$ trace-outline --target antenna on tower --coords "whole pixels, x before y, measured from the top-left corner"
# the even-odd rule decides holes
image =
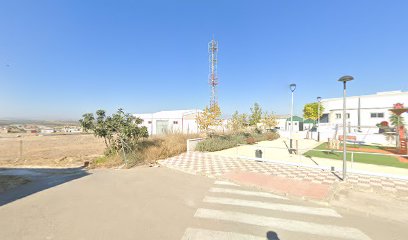
[[[216,87],[218,84],[217,68],[217,64],[218,60],[217,61],[218,49],[218,43],[214,38],[209,42],[208,46],[209,56],[209,71],[210,69],[209,78],[209,83],[211,90],[210,106],[213,106],[218,103],[217,95],[216,91]]]

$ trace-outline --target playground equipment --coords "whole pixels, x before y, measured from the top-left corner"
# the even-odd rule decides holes
[[[396,128],[397,136],[397,142],[396,147],[399,152],[399,153],[406,154],[407,152],[407,140],[405,136],[405,130],[403,124],[401,127],[399,120],[402,113],[408,112],[408,108],[404,108],[404,105],[401,103],[396,103],[390,111],[394,113],[394,114],[398,116],[398,123]]]

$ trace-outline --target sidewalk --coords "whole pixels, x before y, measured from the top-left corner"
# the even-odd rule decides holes
[[[325,170],[294,166],[276,163],[269,163],[223,156],[213,154],[197,152],[190,152],[171,158],[159,161],[161,165],[192,174],[201,175],[216,178],[225,178],[242,181],[255,186],[261,183],[270,190],[282,193],[283,190],[288,194],[313,198],[319,200],[326,200],[338,185],[345,184],[355,189],[360,189],[366,191],[376,192],[398,198],[404,198],[408,197],[408,181],[399,180],[383,177],[377,177],[355,174],[348,174],[347,182],[342,182],[338,176],[340,176],[340,172],[332,172]],[[310,189],[305,193],[305,187]],[[315,194],[316,191],[321,191],[318,195]],[[273,182],[279,182],[279,184],[273,184]],[[287,186],[283,188],[280,186]]]
[[[329,169],[333,166],[337,172],[342,170],[342,161],[332,159],[315,157],[311,158],[303,156],[303,153],[318,146],[320,143],[310,139],[299,139],[299,155],[289,153],[288,148],[289,140],[284,138],[280,138],[273,141],[265,141],[252,145],[245,145],[212,153],[208,153],[210,154],[236,158],[238,157],[251,158],[255,158],[255,150],[258,149],[262,150],[264,160],[269,160],[286,162],[302,165],[318,167]],[[351,171],[358,173],[370,173],[384,175],[394,175],[408,178],[408,169],[393,167],[370,164],[356,162],[352,163],[349,159],[347,162],[347,168]]]

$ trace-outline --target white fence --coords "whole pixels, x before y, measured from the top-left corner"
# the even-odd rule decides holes
[[[397,138],[395,133],[379,133],[379,128],[375,127],[364,127],[346,126],[347,136],[356,136],[356,141],[362,144],[374,144],[388,146],[395,146]],[[343,129],[341,125],[336,126],[336,125],[325,124],[321,124],[318,130],[319,132],[321,142],[324,142],[335,137],[338,139],[338,136],[343,135]],[[294,131],[292,134],[292,138],[297,139],[302,139],[306,138],[313,139],[317,140],[318,136],[318,132],[300,131]],[[279,131],[280,136],[287,138],[290,138],[290,131],[284,131]]]

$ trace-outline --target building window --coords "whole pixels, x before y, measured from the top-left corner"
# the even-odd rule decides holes
[[[341,114],[340,113],[336,113],[336,119],[341,119]]]
[[[178,121],[173,121],[173,124],[178,124]]]
[[[152,121],[148,121],[148,124],[152,124]]]
[[[371,118],[384,118],[384,113],[371,113]]]
[[[347,113],[346,115],[348,120],[350,117],[350,113]]]

